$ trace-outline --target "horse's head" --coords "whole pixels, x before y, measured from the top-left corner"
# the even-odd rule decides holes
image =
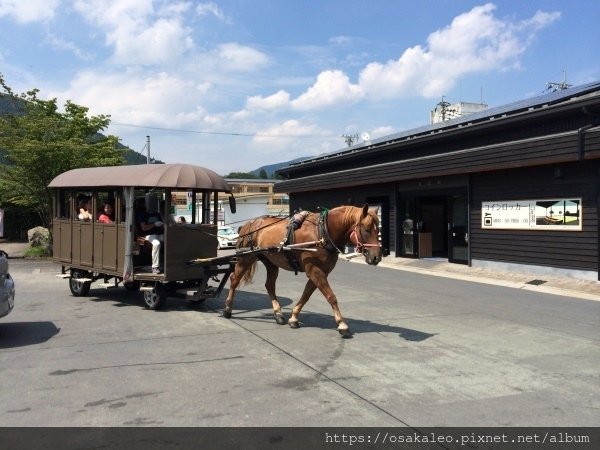
[[[356,251],[362,253],[365,257],[367,263],[371,265],[376,265],[382,260],[382,248],[379,242],[379,221],[377,213],[377,208],[370,209],[366,203],[362,209],[360,218],[350,236],[350,240],[356,246]]]

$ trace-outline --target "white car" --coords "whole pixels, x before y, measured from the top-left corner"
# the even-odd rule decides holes
[[[219,226],[217,231],[218,249],[235,248],[237,242],[238,236],[236,229],[230,226]]]
[[[14,306],[15,290],[14,280],[13,280],[8,271],[8,256],[4,251],[0,250],[0,317],[6,316],[11,312]]]

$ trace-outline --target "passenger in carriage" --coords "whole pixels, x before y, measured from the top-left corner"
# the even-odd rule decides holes
[[[112,206],[109,202],[105,202],[103,208],[103,209],[98,218],[98,222],[103,223],[109,224],[114,223],[114,215],[113,217],[114,211]]]
[[[140,231],[144,237],[144,239],[152,244],[152,272],[155,274],[160,274],[160,255],[161,243],[163,242],[164,226],[160,212],[149,212],[147,211],[144,199],[139,199],[136,202],[136,223],[139,227]]]
[[[87,221],[91,221],[93,218],[93,216],[90,210],[91,199],[88,197],[84,197],[80,199],[79,204],[79,212],[78,216],[79,220]]]

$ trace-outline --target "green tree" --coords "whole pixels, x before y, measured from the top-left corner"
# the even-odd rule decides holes
[[[110,124],[110,115],[88,116],[88,108],[67,101],[64,106],[64,113],[59,111],[56,99],[44,100],[38,98],[39,90],[35,89],[22,94],[15,94],[5,82],[4,77],[0,74],[1,95],[10,100],[15,106],[12,112],[0,116],[0,150],[5,154],[0,164],[0,199],[2,203],[14,205],[37,213],[43,226],[50,226],[52,215],[52,196],[48,185],[53,178],[61,173],[71,169],[83,167],[119,165],[123,163],[122,150],[117,148],[117,137],[98,134]]]
[[[258,176],[262,179],[268,179],[267,173],[265,169],[263,169],[265,168],[261,169]]]
[[[256,179],[258,178],[255,174],[246,172],[232,172],[224,176],[224,178],[241,179]]]

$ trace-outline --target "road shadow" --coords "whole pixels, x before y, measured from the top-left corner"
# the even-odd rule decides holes
[[[263,294],[244,292],[240,292],[234,303],[233,312],[233,319],[238,321],[269,322],[276,326],[271,307],[271,303],[267,295]],[[434,336],[438,333],[430,333],[413,329],[344,316],[347,323],[353,335],[365,333],[394,333],[404,340],[414,342],[421,342]],[[336,326],[333,314],[325,314],[303,310],[300,316],[300,327],[311,327],[330,330],[335,330]],[[212,310],[223,311],[225,293],[222,299],[213,299],[206,302],[206,306]],[[283,309],[284,314],[288,319],[291,313],[291,308],[286,308],[294,303],[291,299],[284,297],[278,297],[279,302]]]
[[[98,303],[107,303],[117,308],[130,307],[134,307],[142,309],[146,309],[142,293],[138,291],[130,291],[120,286],[116,288],[104,289],[91,289],[89,294],[86,298],[90,301]],[[165,302],[162,308],[155,312],[172,312],[188,310],[192,307],[191,302],[185,299],[169,296]],[[198,307],[193,307],[193,309],[198,309]]]
[[[43,322],[16,322],[0,323],[0,349],[5,349],[21,347],[43,343],[49,340],[60,332],[60,328],[56,327],[53,322],[41,321]]]

